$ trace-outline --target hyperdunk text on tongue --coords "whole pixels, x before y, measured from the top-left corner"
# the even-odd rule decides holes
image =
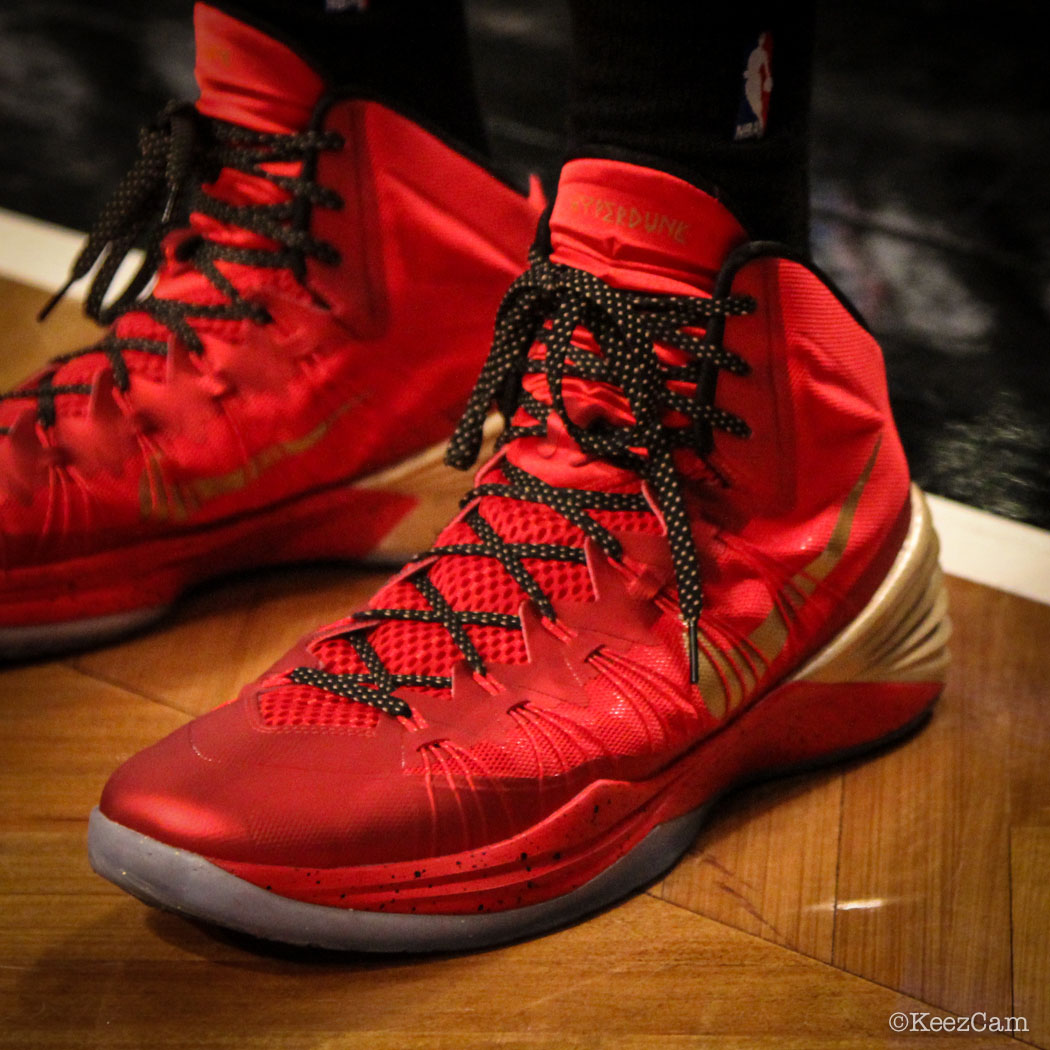
[[[593,197],[580,193],[569,200],[571,210],[585,212],[604,222],[631,229],[643,226],[646,233],[659,237],[668,237],[680,244],[686,245],[690,226],[684,219],[666,214],[656,210],[640,210],[636,205],[627,205],[601,197]]]
[[[553,261],[587,270],[616,287],[663,294],[695,294],[698,290],[711,292],[717,275],[730,252],[748,238],[744,229],[718,200],[689,183],[669,174],[618,161],[583,159],[570,162],[563,169],[550,222]]]

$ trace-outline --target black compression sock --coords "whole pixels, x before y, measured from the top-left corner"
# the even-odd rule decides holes
[[[808,244],[808,135],[813,13],[811,3],[682,4],[674,0],[570,0],[574,48],[570,100],[570,156],[600,155],[632,159],[687,177],[703,188],[715,188],[753,238],[781,240],[804,250]]]
[[[416,0],[217,0],[216,5],[230,14],[278,32],[282,38],[299,46],[336,86],[349,88],[388,102],[432,124],[462,144],[486,155],[488,151],[483,122],[474,89],[471,59],[463,9],[459,0],[431,0],[425,5]]]

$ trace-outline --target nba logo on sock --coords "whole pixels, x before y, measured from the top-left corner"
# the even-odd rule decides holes
[[[773,83],[772,70],[772,58],[773,44],[771,34],[765,32],[760,34],[756,45],[749,55],[743,76],[744,84],[733,141],[763,138],[765,132]]]

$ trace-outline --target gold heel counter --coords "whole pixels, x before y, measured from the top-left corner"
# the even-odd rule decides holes
[[[923,493],[912,485],[912,518],[907,537],[888,575],[865,608],[852,623],[797,673],[793,680],[828,683],[854,681],[944,682],[947,673],[951,630],[946,591],[938,561],[939,545]]]

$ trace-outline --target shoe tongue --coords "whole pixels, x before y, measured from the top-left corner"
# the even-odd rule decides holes
[[[743,228],[719,200],[681,179],[661,171],[622,162],[597,159],[581,159],[570,162],[563,168],[550,221],[552,261],[587,270],[616,287],[649,292],[680,294],[710,292],[728,254],[748,237]]]
[[[301,130],[309,124],[313,110],[323,91],[323,80],[304,60],[287,47],[259,30],[203,3],[195,5],[196,64],[195,73],[201,94],[196,108],[205,115],[266,133],[288,133]]]
[[[614,287],[656,294],[709,295],[728,254],[747,239],[746,231],[717,199],[679,178],[660,171],[616,161],[581,158],[564,166],[550,220],[552,261],[588,271]],[[627,485],[631,475],[598,462],[581,460],[578,449],[554,412],[547,420],[547,437],[519,439],[508,447],[508,460],[553,484],[568,487],[607,487],[614,484]],[[599,417],[621,426],[631,417],[623,394],[588,379],[565,379],[561,393],[570,416],[579,426]],[[679,364],[681,352],[653,348],[666,361]],[[549,403],[549,397],[542,389],[532,389],[534,396]]]

